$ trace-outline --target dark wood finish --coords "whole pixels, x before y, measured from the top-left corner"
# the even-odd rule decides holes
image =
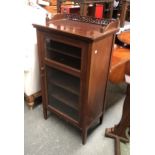
[[[55,61],[49,60],[45,58],[45,61],[44,61],[46,65],[52,66],[54,68],[61,70],[65,70],[65,72],[69,73],[78,77],[80,77],[80,70],[78,70],[69,66],[65,65]]]
[[[79,122],[69,116],[65,114],[53,107],[49,105],[47,108],[50,112],[52,112],[61,118],[62,118],[68,121],[75,126],[79,128]]]
[[[68,76],[61,74],[55,73],[53,76],[53,77],[50,81],[52,84],[62,88],[73,93],[74,94],[79,96],[80,95],[79,91],[80,93],[80,85],[79,85],[77,80],[76,79],[71,77],[72,76]]]
[[[110,11],[109,15],[110,20],[111,19],[113,15],[113,8],[114,0],[110,2],[109,0],[109,13]]]
[[[30,110],[32,110],[35,103],[35,100],[40,97],[41,97],[41,91],[38,92],[33,94],[29,96],[28,97],[25,93],[24,95],[24,99],[29,107]]]
[[[113,6],[114,0],[85,0],[85,1],[80,3],[80,15],[88,16],[92,15],[90,16],[95,16],[95,9],[93,9],[93,13],[91,12],[89,12],[88,7],[89,9],[89,4],[93,4],[95,8],[96,6],[96,4],[104,4],[102,5],[107,4],[108,4],[108,10],[109,12],[107,17],[106,15],[106,18],[110,18],[111,20],[113,13]],[[103,13],[104,15],[104,12]]]
[[[72,57],[79,59],[80,59],[80,56],[73,54],[69,51],[66,53],[67,52],[63,52],[60,50],[52,48],[50,48],[48,49],[54,52],[58,53]]]
[[[88,129],[92,126],[94,122],[98,121],[102,122],[105,106],[105,102],[104,102],[110,64],[112,50],[115,36],[115,34],[118,30],[119,23],[117,20],[111,21],[106,25],[100,25],[92,24],[84,22],[79,22],[68,19],[66,16],[57,14],[54,18],[44,25],[33,25],[37,30],[37,34],[38,48],[40,71],[42,92],[43,100],[44,118],[47,119],[47,110],[52,112],[74,125],[80,129],[82,133],[82,143],[85,144],[87,136]],[[56,56],[59,59],[55,59],[55,55],[51,57],[48,56],[47,51],[49,50],[49,46],[56,48],[57,53],[59,46],[64,47],[66,46],[68,48],[62,48],[59,57]],[[71,58],[69,63],[64,64],[60,63],[62,58],[63,63],[67,57],[63,56],[67,53],[67,49],[71,49],[70,50],[67,55]],[[75,63],[74,59],[78,59],[80,62],[80,66],[78,69],[70,63]],[[80,54],[77,54],[78,50],[75,49],[80,49]],[[53,45],[53,40],[58,43]],[[72,56],[78,55],[80,56],[77,58]],[[56,51],[51,50],[51,54]],[[54,87],[58,87],[56,91]]]
[[[126,15],[128,7],[130,4],[130,0],[122,0],[122,3],[120,17],[120,26],[123,27],[125,23]]]
[[[61,102],[62,102],[68,106],[76,110],[78,110],[79,109],[78,104],[78,96],[71,94],[73,93],[68,93],[68,91],[65,91],[59,88],[54,88],[53,93],[51,93],[51,96]]]
[[[108,10],[109,13],[107,14],[106,18],[110,18],[111,19],[113,14],[113,3],[114,3],[114,0],[85,0],[85,1],[81,1],[81,0],[79,0],[79,1],[75,0],[75,2],[79,4],[79,8],[76,6],[75,8],[74,6],[70,5],[70,7],[69,7],[69,5],[65,7],[69,7],[70,8],[70,12],[67,12],[67,13],[76,13],[76,14],[79,14],[83,16],[95,16],[95,7],[96,7],[96,4],[103,4],[104,5],[104,4],[108,4],[108,8],[106,8],[106,11]],[[61,0],[58,0],[58,3],[57,3],[57,9],[59,14],[61,12],[61,13],[66,13],[66,11],[65,10],[62,10],[62,12],[61,12],[62,1]],[[93,6],[91,6],[89,4],[93,4]],[[103,14],[104,14],[104,11]],[[74,1],[74,0],[73,0]]]

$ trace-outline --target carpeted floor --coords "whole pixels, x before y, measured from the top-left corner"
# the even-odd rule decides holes
[[[82,146],[81,138],[79,130],[52,114],[49,114],[48,120],[44,120],[42,112],[42,105],[36,105],[31,112],[25,103],[24,118],[24,125],[25,123],[24,132],[24,154],[27,155],[114,155],[114,140],[104,136],[105,132],[105,128],[113,126],[118,123],[121,117],[122,107],[124,99],[125,85],[117,85],[108,84],[107,97],[106,102],[111,104],[116,103],[108,109],[105,114],[102,125],[99,126],[89,134],[86,144]],[[121,144],[122,151],[122,155],[129,155],[129,144]]]

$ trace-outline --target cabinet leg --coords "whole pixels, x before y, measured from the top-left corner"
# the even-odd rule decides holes
[[[87,133],[88,129],[82,129],[82,144],[84,145],[86,142],[87,137]]]
[[[47,109],[45,108],[43,108],[44,119],[47,120]]]
[[[99,124],[102,124],[103,120],[103,114],[102,114],[99,121]]]

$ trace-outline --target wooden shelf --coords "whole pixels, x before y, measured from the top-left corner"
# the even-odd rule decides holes
[[[80,79],[74,76],[70,75],[66,73],[53,68],[47,66],[46,69],[47,79],[47,86],[48,98],[50,105],[55,106],[55,108],[59,108],[59,110],[63,113],[67,115],[69,111],[69,113],[71,116],[75,114],[78,116],[79,110],[79,102],[80,84]]]
[[[53,92],[52,91],[51,96],[64,104],[78,111],[79,110],[78,101],[79,97],[75,95],[71,95],[73,94],[67,92],[64,90],[60,88],[54,87]]]
[[[74,117],[68,116],[68,115],[63,113],[56,108],[52,107],[54,106],[49,105],[48,104],[47,109],[60,117],[66,120],[68,120],[66,121],[71,123],[80,129],[81,129],[79,123],[78,118],[77,117],[73,118]]]
[[[77,77],[80,77],[80,72],[81,74],[80,70],[66,65],[53,60],[52,60],[45,58],[44,63],[45,61],[45,64],[59,70],[64,71],[67,73],[68,73]]]
[[[46,57],[50,60],[52,60],[59,63],[69,66],[73,68],[78,69],[80,70],[81,66],[81,63],[79,59],[75,59],[65,55],[60,54],[60,53],[51,52],[47,54],[49,55]]]
[[[47,52],[56,52],[60,53],[64,55],[70,56],[78,59],[81,59],[81,49],[78,47],[77,47],[70,45],[65,44],[61,42],[56,41],[51,39],[46,39],[46,42]]]
[[[75,54],[71,53],[73,52],[66,51],[68,52],[61,51],[61,50],[50,47],[49,47],[46,49],[50,51],[48,52],[55,52],[65,55],[78,59],[82,59],[81,58],[79,55]]]
[[[75,110],[77,109],[72,108],[58,100],[52,96],[50,96],[49,99],[49,106],[52,106],[53,108],[58,110],[60,112],[62,116],[66,115],[64,116],[69,116],[71,118],[76,121],[79,121],[79,111]]]
[[[57,74],[54,74],[52,78],[50,79],[50,83],[51,83],[68,91],[74,94],[79,96],[80,92],[80,80],[78,80],[78,79],[71,76],[67,76],[66,74],[55,73]]]

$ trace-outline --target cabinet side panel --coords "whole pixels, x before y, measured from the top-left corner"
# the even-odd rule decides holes
[[[109,69],[113,44],[114,35],[110,35],[108,36],[102,40],[97,41],[93,43],[92,47],[90,70],[90,75],[88,89],[88,103],[87,108],[88,106],[87,124],[89,124],[103,113],[103,110],[105,105],[104,101],[106,90],[107,81],[109,72]]]

